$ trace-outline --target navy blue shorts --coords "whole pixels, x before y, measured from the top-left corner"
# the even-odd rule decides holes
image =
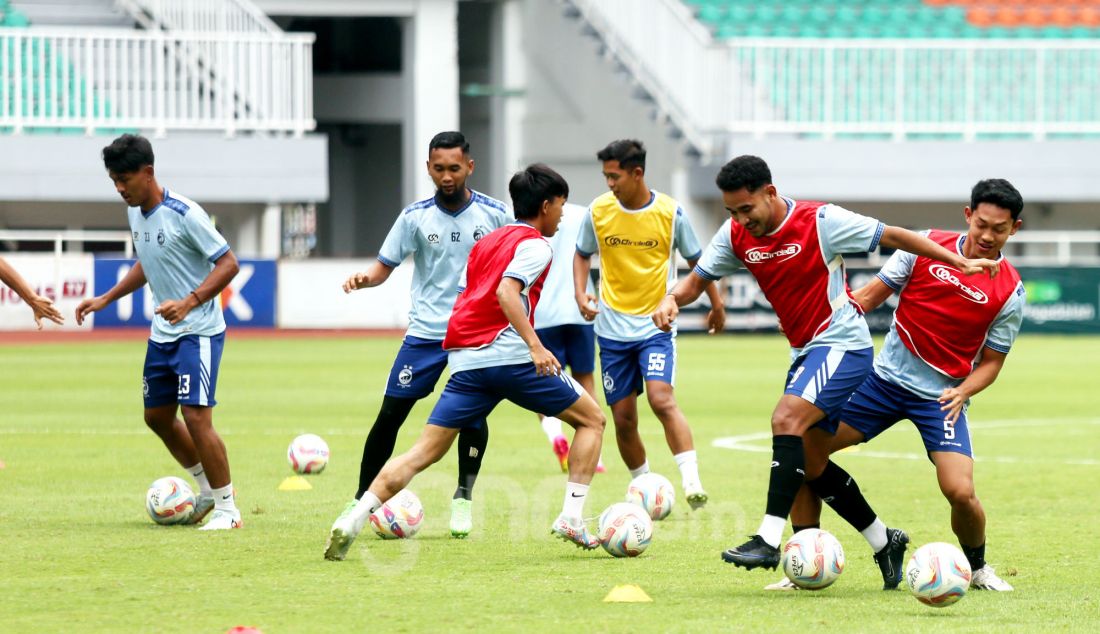
[[[824,421],[836,421],[848,400],[872,370],[873,348],[858,350],[845,350],[820,346],[800,355],[790,366],[784,393],[799,397],[813,404],[825,414]]]
[[[557,415],[572,406],[581,396],[583,388],[567,374],[539,376],[533,363],[519,364],[485,368],[462,371],[452,374],[428,419],[429,424],[450,428],[480,427],[485,419],[501,400],[508,400],[532,412]]]
[[[618,341],[598,336],[600,348],[600,359],[606,404],[611,405],[633,394],[643,394],[645,381],[654,380],[674,385],[676,354],[674,336],[670,333],[663,332],[640,341]]]
[[[922,437],[927,452],[942,451],[959,453],[969,457],[973,457],[965,405],[956,422],[949,422],[938,401],[926,399],[880,377],[873,371],[855,393],[841,413],[840,420],[863,434],[866,443],[902,419],[909,419],[914,423]]]
[[[595,337],[593,325],[567,324],[559,326],[535,330],[537,335],[542,343],[555,357],[564,369],[567,365],[573,374],[585,374],[594,372],[595,366]]]
[[[216,406],[215,393],[219,367],[225,340],[225,332],[212,336],[186,335],[175,341],[166,343],[148,342],[143,375],[144,407],[150,408],[173,404],[196,406]]]
[[[405,336],[392,367],[386,384],[385,395],[399,398],[420,399],[432,393],[447,363],[448,353],[442,349],[442,341],[424,339],[413,336]]]

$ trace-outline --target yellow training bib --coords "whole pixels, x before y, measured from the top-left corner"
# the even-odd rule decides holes
[[[647,315],[654,311],[667,291],[673,246],[675,216],[678,208],[677,202],[665,194],[655,192],[654,200],[644,208],[637,210],[625,210],[612,193],[608,192],[595,199],[591,205],[592,219],[600,254],[601,278],[600,293],[603,303],[619,313],[634,315]]]

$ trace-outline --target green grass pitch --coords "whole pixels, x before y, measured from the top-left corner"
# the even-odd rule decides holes
[[[650,549],[638,559],[615,560],[601,550],[586,553],[550,538],[548,528],[560,507],[565,480],[534,417],[506,403],[492,415],[489,449],[475,493],[475,531],[465,542],[449,539],[447,525],[456,467],[453,452],[411,484],[426,508],[425,527],[413,541],[384,542],[364,533],[343,563],[326,562],[321,555],[328,527],[355,490],[361,446],[381,398],[381,388],[398,343],[396,338],[236,339],[230,331],[222,364],[215,421],[227,445],[246,528],[218,535],[152,524],[143,509],[144,490],[157,476],[186,476],[140,419],[143,341],[75,344],[5,344],[0,350],[0,526],[0,632],[224,632],[234,625],[251,624],[267,633],[367,631],[804,631],[820,629],[911,631],[1090,630],[1100,617],[1100,585],[1096,583],[1100,426],[1094,399],[1100,368],[1100,338],[1022,337],[998,382],[971,407],[978,493],[988,513],[988,559],[1018,590],[1011,594],[971,592],[959,604],[940,610],[922,606],[904,591],[884,593],[868,547],[859,535],[826,509],[824,523],[847,548],[848,566],[836,585],[821,592],[769,593],[762,590],[778,573],[736,569],[719,561],[719,553],[754,532],[764,507],[769,457],[768,416],[780,392],[788,358],[783,340],[770,336],[680,337],[677,395],[693,429],[710,506],[693,514],[682,500],[657,528]],[[915,430],[905,422],[861,450],[839,456],[888,525],[906,528],[916,544],[954,540],[947,510]],[[313,490],[281,493],[276,486],[291,473],[284,456],[290,439],[307,431],[326,437],[334,455],[326,472],[310,478]],[[604,455],[609,471],[595,479],[586,511],[592,517],[623,496],[628,479],[608,427]],[[657,421],[643,408],[641,426],[654,470],[680,482]],[[601,601],[613,585],[639,584],[654,602],[612,605]],[[398,440],[398,452],[410,447],[435,400],[431,397],[418,405]],[[719,438],[742,449],[719,448]]]

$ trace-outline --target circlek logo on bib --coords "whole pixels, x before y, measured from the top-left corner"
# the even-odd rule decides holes
[[[802,249],[802,245],[795,243],[787,243],[772,251],[767,251],[762,247],[754,247],[746,251],[746,264],[756,264],[772,262],[782,262],[790,259],[798,255]]]
[[[963,297],[973,302],[980,304],[986,304],[988,301],[988,297],[984,292],[979,289],[970,287],[963,283],[959,276],[960,272],[952,268],[942,264],[934,264],[929,267],[929,271],[933,277],[943,283],[954,286]]]

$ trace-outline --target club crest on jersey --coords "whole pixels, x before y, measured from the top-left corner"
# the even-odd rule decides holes
[[[604,238],[604,244],[609,247],[622,247],[645,250],[651,249],[659,246],[660,241],[654,238],[642,239],[635,239],[628,237],[614,235]]]
[[[427,236],[428,242],[431,244],[439,244],[440,240],[438,234],[432,233]]]
[[[478,226],[475,230],[473,234],[473,238],[475,242],[480,241],[486,234],[485,228]]]
[[[801,252],[802,248],[801,244],[791,243],[787,243],[772,251],[767,251],[762,247],[754,247],[746,251],[745,259],[747,264],[756,264],[770,262],[782,262],[790,259],[796,256]]]
[[[954,286],[963,297],[978,304],[984,304],[988,303],[988,295],[979,289],[970,287],[963,283],[959,276],[959,271],[942,264],[934,264],[929,267],[929,271],[933,277],[943,283]]]
[[[398,375],[398,381],[400,385],[404,386],[408,386],[411,382],[413,378],[413,372],[411,366],[405,365],[400,371]]]
[[[163,246],[166,240],[165,235],[163,229],[158,230],[157,236],[156,240],[157,240],[158,245]]]

